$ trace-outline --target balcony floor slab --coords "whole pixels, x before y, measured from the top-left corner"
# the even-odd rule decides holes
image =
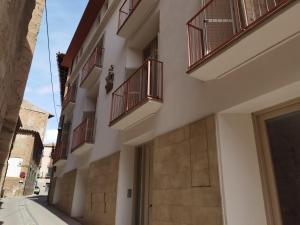
[[[80,87],[84,89],[88,89],[94,85],[100,77],[100,76],[102,69],[101,67],[95,66],[83,81],[81,82]]]
[[[67,160],[65,159],[61,159],[59,160],[52,165],[59,167],[60,167],[65,165]]]
[[[147,17],[152,8],[156,5],[157,0],[141,0],[138,4],[134,10],[128,17],[123,24],[119,29],[117,34],[122,37],[127,38],[129,38],[140,26]]]
[[[136,109],[134,109],[126,115],[125,115],[117,121],[111,125],[111,128],[121,130],[125,130],[148,118],[159,110],[163,102],[154,100],[149,100],[143,104]]]
[[[72,151],[72,155],[73,154],[78,156],[79,155],[85,154],[91,151],[94,145],[93,143],[87,143],[87,142],[83,144],[78,147]]]

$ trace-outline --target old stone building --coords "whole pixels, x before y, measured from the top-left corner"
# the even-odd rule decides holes
[[[0,189],[2,189],[7,163],[9,153],[17,124],[19,111],[22,100],[27,79],[34,51],[44,7],[44,0],[28,0],[24,1],[14,0],[4,0],[0,2],[0,88]]]
[[[21,127],[16,131],[16,135],[14,143],[8,162],[8,167],[4,184],[4,196],[14,196],[29,195],[33,193],[34,188],[36,185],[36,179],[39,171],[41,159],[43,155],[43,141],[48,120],[53,116],[30,103],[29,101],[24,100],[21,106],[20,113]]]

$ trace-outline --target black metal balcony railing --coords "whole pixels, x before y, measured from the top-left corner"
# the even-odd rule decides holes
[[[120,9],[119,10],[119,15],[118,30],[120,30],[126,22],[127,20],[134,11],[138,5],[142,0],[125,0]],[[146,1],[148,0],[144,0]]]
[[[76,128],[75,128],[73,132],[72,147],[72,152],[73,152],[79,147],[85,143],[93,143],[94,141],[94,115],[89,115],[88,117],[84,119],[82,123]]]
[[[86,80],[91,72],[95,66],[100,67],[102,67],[102,62],[103,50],[105,49],[98,47],[97,46],[85,64],[82,70],[82,73],[81,84]]]
[[[273,1],[265,0],[209,0],[201,9],[187,24],[188,32],[189,67],[189,70],[193,69],[206,59],[213,55],[239,38],[243,34],[267,18],[292,1],[293,0],[271,0]]]
[[[127,114],[134,110],[139,106],[144,103],[148,100],[154,99],[162,102],[163,96],[163,63],[157,60],[153,59],[147,59],[141,67],[113,92],[112,97],[111,117],[110,121],[110,125],[111,125]]]

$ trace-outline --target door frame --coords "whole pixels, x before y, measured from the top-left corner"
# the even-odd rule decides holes
[[[261,177],[264,200],[266,212],[267,221],[268,225],[283,225],[280,207],[276,182],[271,154],[271,151],[268,137],[266,125],[265,121],[274,118],[288,114],[296,111],[300,111],[300,98],[299,98],[280,104],[270,108],[266,109],[253,113],[253,119],[257,150],[259,164]]]
[[[147,225],[151,224],[152,212],[152,192],[153,160],[153,140],[144,144],[140,145],[135,148],[134,165],[134,172],[133,195],[133,214],[132,225]],[[137,199],[138,195],[138,191],[142,192],[139,198],[141,199]],[[138,171],[140,165],[142,166],[141,171]],[[137,152],[141,150],[143,152]],[[138,209],[137,207],[141,207]],[[140,162],[137,161],[140,160]],[[139,184],[136,183],[139,182]]]

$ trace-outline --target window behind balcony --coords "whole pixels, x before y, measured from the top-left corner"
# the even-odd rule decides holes
[[[143,51],[143,55],[144,61],[148,59],[151,59],[158,60],[158,40],[157,35],[146,47]],[[151,77],[151,81],[150,79],[151,84],[150,89],[151,95],[155,97],[158,96],[158,88],[157,84],[158,74],[158,64],[154,63],[152,64],[151,65],[151,70],[153,75]],[[144,82],[145,85],[148,85],[146,84],[148,83]],[[148,68],[146,64],[145,66]],[[145,71],[147,72],[147,68]],[[147,89],[145,86],[145,90]],[[147,76],[147,74],[145,75]]]
[[[158,40],[157,36],[144,48],[143,53],[143,59],[145,60],[150,58],[153,59],[158,59]]]
[[[95,111],[87,111],[89,112],[84,112],[83,115],[83,121],[87,119],[88,121],[86,129],[86,134],[87,140],[85,140],[85,141],[93,143],[94,141],[95,134],[96,130],[95,121],[96,120],[95,115]]]
[[[103,51],[104,47],[103,49],[104,43],[104,35],[103,35],[100,40],[98,44],[97,45],[98,50],[99,48],[98,59],[97,64],[102,67],[103,63]]]

